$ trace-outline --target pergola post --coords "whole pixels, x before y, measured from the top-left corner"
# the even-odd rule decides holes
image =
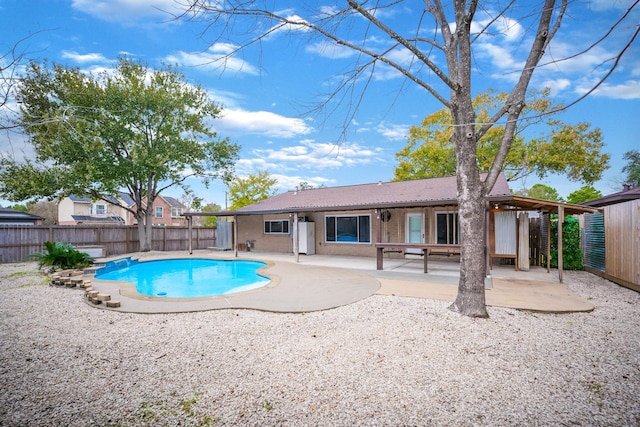
[[[563,234],[562,231],[564,219],[564,207],[559,205],[558,210],[558,268],[559,280],[561,284],[563,281],[563,258],[562,254],[563,250],[562,239]]]
[[[294,254],[295,258],[295,263],[299,263],[299,220],[298,213],[294,211],[293,216],[293,226],[294,230],[293,249]]]
[[[375,209],[376,217],[376,223],[377,227],[376,236],[376,243],[381,243],[382,237],[382,232],[381,228],[382,224],[381,218],[382,214],[382,209]],[[377,270],[383,270],[383,255],[384,247],[377,247],[376,252],[376,258]]]
[[[234,257],[238,258],[238,230],[237,217],[235,214],[233,217],[233,224],[232,224],[234,240]]]
[[[491,257],[490,238],[491,204],[487,201],[485,204],[485,225],[484,242],[485,264],[485,277],[489,277],[491,274]]]

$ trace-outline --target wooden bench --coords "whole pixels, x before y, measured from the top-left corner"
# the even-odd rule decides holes
[[[375,243],[377,264],[377,270],[383,270],[383,260],[384,250],[390,248],[402,249],[403,250],[408,248],[421,249],[424,260],[424,273],[428,273],[428,256],[431,251],[449,253],[453,253],[460,254],[460,245],[443,244],[407,243]]]

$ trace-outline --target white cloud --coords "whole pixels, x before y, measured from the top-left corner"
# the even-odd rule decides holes
[[[214,101],[217,104],[223,106],[224,112],[227,109],[237,109],[240,101],[244,99],[244,95],[240,94],[236,92],[217,89],[209,89],[208,91],[210,99]]]
[[[567,43],[554,39],[548,47],[540,63],[543,66],[539,69],[545,72],[576,73],[583,75],[593,72],[603,74],[608,68],[608,66],[597,68],[616,55],[599,46],[593,47],[588,52],[580,53],[583,49],[579,44],[573,43]],[[571,57],[579,53],[579,56]]]
[[[236,56],[235,52],[239,47],[228,43],[216,43],[205,52],[189,52],[179,51],[176,55],[171,55],[165,58],[169,63],[177,63],[183,66],[196,67],[201,67],[206,70],[211,70],[221,73],[229,71],[240,74],[257,75],[258,71],[255,67],[242,59]]]
[[[615,99],[636,100],[640,100],[640,81],[636,80],[629,80],[619,84],[610,84],[605,82],[592,93],[588,96],[597,96]],[[582,85],[575,90],[578,94],[582,95],[590,90],[592,86]]]
[[[341,46],[327,41],[322,41],[320,42],[314,43],[306,46],[305,50],[310,53],[319,55],[319,56],[332,59],[342,59],[352,57],[357,53],[354,50],[345,46]]]
[[[69,59],[75,62],[83,64],[88,63],[111,63],[115,61],[109,60],[100,53],[95,53],[81,54],[74,51],[70,51],[64,50],[62,53],[62,58]]]
[[[285,175],[275,173],[277,174],[271,174],[271,177],[277,179],[278,183],[277,185],[280,191],[284,191],[293,190],[300,185],[301,182],[305,182],[309,184],[315,188],[322,186],[328,186],[335,183],[335,180],[315,176],[309,177],[298,175]]]
[[[548,79],[541,82],[538,86],[542,88],[549,88],[551,91],[551,95],[554,96],[571,86],[571,80],[564,78],[560,78],[556,79]]]
[[[253,171],[266,169],[272,171],[314,171],[347,167],[367,164],[384,162],[384,157],[381,148],[367,148],[354,143],[342,145],[305,140],[296,145],[270,149],[255,149],[247,156],[243,156],[242,160],[238,162],[237,167],[240,170]]]
[[[77,10],[81,11],[102,20],[113,22],[119,22],[127,24],[131,24],[142,19],[150,17],[162,17],[166,19],[170,18],[172,14],[177,15],[183,12],[178,3],[174,0],[72,0],[72,7]]]
[[[409,133],[410,125],[396,124],[391,124],[384,122],[380,122],[375,128],[376,131],[391,140],[402,140],[406,139]]]
[[[471,25],[471,30],[472,34],[476,34],[483,30],[487,34],[495,36],[502,36],[506,42],[512,42],[520,39],[524,32],[521,24],[515,20],[505,16],[502,16],[493,22],[491,22],[493,18],[482,19],[473,21]],[[452,31],[454,31],[456,26],[455,23],[451,24]],[[488,29],[484,28],[489,25]]]
[[[222,133],[229,132],[244,134],[258,134],[272,137],[289,138],[310,133],[314,130],[302,119],[283,116],[272,112],[264,111],[248,111],[240,109],[224,109],[221,118],[215,120],[213,124],[217,131]]]
[[[280,12],[275,12],[280,16],[284,16],[286,22],[281,22],[275,25],[265,32],[265,34],[274,35],[283,32],[305,32],[310,31],[308,26],[309,22],[300,16],[286,11],[282,11]]]
[[[509,78],[508,73],[519,71],[523,69],[525,62],[515,58],[513,54],[514,50],[506,46],[501,46],[490,43],[479,43],[476,52],[479,57],[488,60],[491,64],[492,68],[495,68],[497,71],[507,73],[506,78]],[[513,79],[517,79],[520,75],[514,73]]]

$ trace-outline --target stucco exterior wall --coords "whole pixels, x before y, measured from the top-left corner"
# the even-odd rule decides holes
[[[72,215],[90,215],[91,205],[90,203],[74,202],[68,197],[67,197],[60,200],[58,204],[58,225],[75,225],[76,221],[72,217]]]

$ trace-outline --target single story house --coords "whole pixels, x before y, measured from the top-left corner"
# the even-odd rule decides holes
[[[309,189],[285,192],[237,210],[208,213],[189,212],[185,214],[188,220],[195,216],[232,216],[234,224],[234,249],[245,246],[263,251],[313,255],[358,256],[377,257],[379,269],[382,257],[421,257],[426,252],[460,253],[456,176],[438,178]],[[565,214],[591,212],[597,209],[514,196],[510,192],[506,178],[501,174],[487,198],[486,220],[487,224],[487,271],[495,258],[511,258],[528,270],[529,256],[528,218],[525,211],[540,211]],[[527,227],[518,227],[518,216],[526,219]]]
[[[8,208],[0,208],[0,226],[8,226],[41,225],[44,218],[40,216],[35,215],[25,212]]]

